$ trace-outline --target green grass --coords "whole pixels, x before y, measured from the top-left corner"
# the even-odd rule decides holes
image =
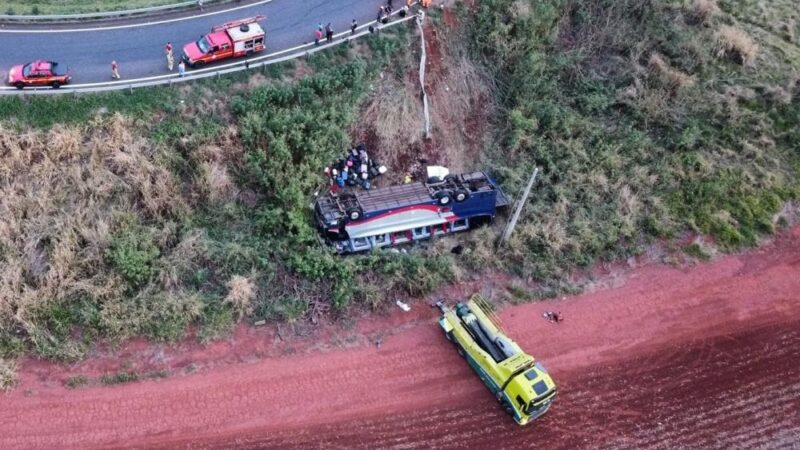
[[[32,15],[86,13],[126,10],[180,3],[184,0],[0,0],[0,14]],[[222,0],[205,0],[204,4],[208,5]]]
[[[498,119],[497,140],[503,143],[487,152],[487,158],[508,191],[519,193],[534,165],[544,171],[511,243],[503,267],[543,280],[560,279],[574,267],[590,265],[599,258],[613,259],[635,254],[647,240],[673,237],[677,232],[688,229],[710,234],[722,248],[732,250],[756,244],[760,236],[773,232],[772,217],[785,201],[798,198],[799,156],[796,127],[789,125],[798,119],[797,87],[793,87],[800,56],[775,44],[773,38],[725,13],[753,2],[722,1],[723,12],[703,26],[694,23],[685,2],[668,1],[490,0],[480,3],[474,16],[464,17],[474,56],[494,70],[506,115]],[[716,29],[727,24],[750,34],[759,47],[752,66],[744,67],[718,51]],[[760,3],[774,17],[782,16],[788,2]]]
[[[77,376],[72,376],[67,379],[64,384],[67,388],[71,389],[75,389],[86,386],[90,383],[90,379],[84,375],[75,375]]]

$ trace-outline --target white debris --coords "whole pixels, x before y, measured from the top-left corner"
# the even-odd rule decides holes
[[[404,312],[409,312],[410,310],[410,306],[407,304],[399,300],[397,300],[396,303]]]

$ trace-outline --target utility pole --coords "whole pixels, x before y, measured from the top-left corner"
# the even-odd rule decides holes
[[[508,223],[499,243],[498,248],[505,244],[510,237],[515,227],[524,206],[531,191],[539,171],[538,167],[534,169],[524,192],[517,204],[515,210],[511,219]]]

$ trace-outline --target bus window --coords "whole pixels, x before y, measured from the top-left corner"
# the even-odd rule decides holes
[[[461,220],[457,220],[452,223],[452,231],[460,231],[468,229],[469,227],[468,219],[459,219]]]
[[[354,251],[364,250],[370,248],[370,244],[367,238],[357,238],[351,240],[351,245]]]

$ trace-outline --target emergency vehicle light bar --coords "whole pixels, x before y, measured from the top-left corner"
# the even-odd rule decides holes
[[[266,15],[257,15],[257,16],[225,23],[224,24],[212,27],[212,32],[224,31],[224,30],[254,23],[266,19]]]

